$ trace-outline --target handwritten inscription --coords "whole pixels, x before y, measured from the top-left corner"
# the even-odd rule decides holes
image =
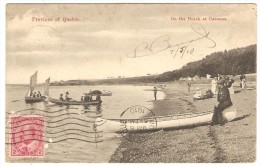
[[[199,42],[202,40],[206,40],[207,42],[207,48],[212,48],[216,47],[216,42],[212,39],[209,36],[210,32],[207,32],[205,28],[200,24],[193,24],[192,23],[191,28],[199,37],[191,40],[175,44],[171,44],[172,40],[170,36],[168,35],[164,35],[159,37],[155,39],[150,43],[144,42],[140,44],[135,48],[133,53],[128,54],[127,57],[131,58],[135,58],[148,56],[152,56],[158,53],[165,51],[169,51],[169,53],[174,56],[173,57],[174,59],[177,55],[181,55],[181,59],[185,54],[190,54],[190,55],[194,53],[195,49],[194,47],[190,47],[190,45],[194,43]]]

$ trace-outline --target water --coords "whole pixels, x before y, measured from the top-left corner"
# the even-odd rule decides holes
[[[146,107],[152,109],[153,105],[152,101],[154,97],[152,91],[144,91],[153,88],[148,86],[54,86],[50,87],[50,97],[55,98],[59,98],[60,93],[65,94],[66,90],[70,93],[70,97],[78,101],[84,93],[90,90],[101,90],[110,91],[114,94],[111,96],[102,96],[102,104],[100,105],[84,107],[85,106],[64,106],[56,105],[48,102],[44,102],[29,104],[25,104],[24,97],[28,90],[28,86],[7,86],[6,91],[6,104],[7,120],[9,115],[14,112],[19,116],[28,115],[43,115],[45,119],[45,130],[44,139],[45,141],[51,139],[58,143],[51,143],[46,146],[44,158],[35,160],[17,160],[20,162],[71,162],[108,162],[112,154],[120,143],[120,135],[116,134],[94,133],[86,133],[89,132],[93,132],[93,123],[97,117],[110,118],[121,118],[120,115],[128,108],[135,105],[141,105]],[[164,99],[164,94],[159,91],[157,93],[157,99]],[[36,91],[40,90],[43,94],[43,87],[37,87]],[[102,141],[103,142],[95,143],[91,143],[88,141]],[[124,115],[124,118],[130,118],[130,115]],[[73,129],[84,130],[84,132],[75,130],[70,130]],[[7,121],[7,126],[10,126],[9,122]],[[69,123],[77,123],[74,125]],[[30,109],[25,111],[20,110]]]

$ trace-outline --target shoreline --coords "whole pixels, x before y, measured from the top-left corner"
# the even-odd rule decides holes
[[[224,162],[254,162],[256,158],[256,90],[244,91],[230,96],[238,112],[237,119],[222,126],[200,126],[188,129],[172,130],[144,133],[139,135],[144,137],[151,136],[150,139],[141,143],[135,143],[122,139],[121,143],[114,153],[111,157],[109,162],[116,163],[154,163],[158,162],[173,163],[201,163]],[[205,91],[210,85],[192,85],[191,92],[187,92],[187,86],[179,83],[166,83],[162,91],[165,93],[165,98],[162,100],[153,101],[154,104],[153,111],[156,116],[160,116],[177,114],[181,114],[187,112],[199,112],[213,109],[213,108],[216,103],[216,98],[209,99],[205,100],[193,101],[192,96],[195,92],[195,88],[198,86],[204,86],[203,91]],[[249,84],[255,85],[255,81]],[[249,99],[250,103],[246,103]]]

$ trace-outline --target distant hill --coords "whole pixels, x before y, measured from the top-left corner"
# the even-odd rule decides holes
[[[246,47],[233,49],[228,51],[226,50],[222,52],[215,52],[207,56],[201,60],[193,62],[191,62],[184,66],[180,69],[166,72],[162,74],[150,76],[146,76],[126,78],[119,78],[96,80],[73,80],[51,83],[51,85],[61,86],[66,85],[86,85],[115,84],[128,84],[151,83],[158,82],[173,81],[181,79],[179,78],[195,77],[193,76],[202,77],[206,77],[206,74],[210,74],[212,76],[217,76],[217,74],[226,75],[235,75],[252,73],[256,73],[256,53],[257,45],[251,45]]]
[[[206,74],[209,74],[213,76],[217,76],[217,74],[226,75],[231,75],[252,73],[256,73],[256,55],[257,46],[255,45],[251,45],[246,47],[233,49],[228,51],[226,50],[222,52],[215,52],[207,56],[201,60],[189,63],[180,69],[172,71],[166,72],[158,76],[157,80],[160,81],[172,81],[177,80],[182,77],[184,78],[189,77],[199,76],[200,77],[206,77]]]

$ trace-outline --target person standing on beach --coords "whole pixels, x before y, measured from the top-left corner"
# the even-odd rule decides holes
[[[154,87],[154,97],[156,101],[157,99],[157,89],[158,88]]]
[[[190,92],[190,89],[191,85],[189,81],[187,84],[188,88],[188,92]]]
[[[242,90],[244,90],[246,87],[246,78],[244,74],[243,73],[240,77]]]
[[[224,110],[226,108],[232,105],[232,104],[229,91],[227,85],[225,85],[225,81],[226,80],[222,79],[217,82],[219,91],[218,92],[217,97],[217,101],[219,102],[214,108],[214,113],[212,118],[212,122],[211,125],[215,125],[220,124],[222,125],[226,123],[224,122],[223,118],[222,113]]]
[[[212,93],[216,95],[217,93],[217,77],[216,77],[214,78],[213,78],[211,83],[212,85],[211,91],[214,92]]]

